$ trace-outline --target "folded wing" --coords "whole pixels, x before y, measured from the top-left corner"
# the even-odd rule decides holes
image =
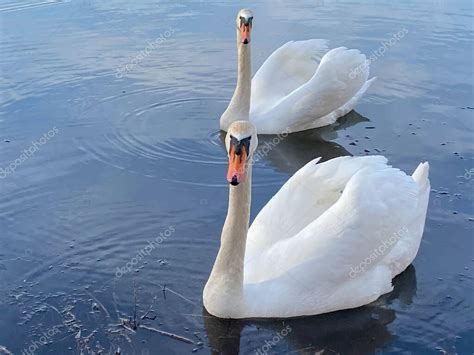
[[[313,39],[304,41],[291,41],[286,43],[271,54],[259,69],[252,79],[251,100],[251,110],[258,113],[264,111],[305,83],[313,76],[323,56],[328,50],[327,41],[320,39]]]
[[[256,218],[249,231],[245,268],[245,281],[251,283],[260,282],[281,276],[286,273],[301,273],[300,278],[325,280],[329,279],[340,282],[348,279],[351,269],[371,256],[372,252],[395,235],[406,233],[406,229],[412,225],[413,211],[418,207],[419,189],[414,179],[399,170],[386,165],[386,158],[378,156],[369,157],[347,157],[337,158],[321,164],[311,162],[295,174],[272,199]],[[384,253],[377,263],[383,259]]]

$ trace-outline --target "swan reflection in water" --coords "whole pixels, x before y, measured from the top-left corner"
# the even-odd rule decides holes
[[[292,175],[307,163],[317,157],[322,157],[321,162],[340,156],[351,156],[352,154],[339,144],[331,141],[338,138],[338,131],[362,122],[369,122],[369,120],[355,111],[352,111],[332,125],[315,129],[290,134],[276,135],[259,135],[259,145],[254,155],[254,163],[257,167],[264,162],[270,163],[277,171]],[[221,132],[221,141],[224,146],[226,132]]]
[[[378,300],[367,306],[315,316],[275,320],[226,320],[213,317],[203,308],[203,319],[209,342],[209,346],[213,354],[238,354],[242,349],[242,353],[258,353],[258,349],[263,349],[260,353],[282,351],[314,354],[323,350],[327,353],[357,353],[357,354],[378,352],[391,340],[392,336],[387,326],[396,319],[396,311],[391,304],[396,300],[405,305],[410,305],[416,293],[416,274],[414,266],[410,265],[407,269],[393,280],[394,289],[391,293],[381,296]],[[257,337],[261,342],[241,343],[241,333],[246,328],[257,328],[259,332],[265,330],[272,333],[265,332],[265,336]],[[272,341],[273,336],[280,338],[269,351],[264,348],[266,339]],[[290,329],[284,337],[282,329]],[[255,329],[252,334],[252,338],[255,338]]]

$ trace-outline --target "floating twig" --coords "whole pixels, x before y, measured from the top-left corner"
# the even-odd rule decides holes
[[[172,338],[178,340],[182,341],[189,344],[195,344],[191,339],[172,333],[164,331],[151,327],[146,326],[144,325],[140,325],[140,329],[141,328],[158,333]]]
[[[134,324],[131,323],[131,317],[128,319],[120,319],[120,323],[119,326],[120,326],[134,333],[135,333],[136,329],[137,329]]]

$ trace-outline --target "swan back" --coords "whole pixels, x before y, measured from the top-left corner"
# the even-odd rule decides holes
[[[250,183],[231,188],[229,208],[221,239],[221,247],[203,294],[205,308],[216,316],[227,318],[269,317],[291,317],[318,314],[365,305],[392,290],[392,278],[405,269],[413,260],[419,248],[425,220],[430,188],[427,163],[420,164],[411,177],[388,165],[384,156],[365,157],[341,157],[317,165],[319,158],[307,164],[290,179],[259,214],[247,233],[250,202]],[[249,122],[241,122],[246,135]],[[244,132],[234,132],[230,133],[238,135]]]
[[[255,75],[252,81],[250,115],[251,121],[255,123],[259,133],[268,134],[286,132],[294,132],[326,125],[334,123],[337,118],[351,110],[373,81],[373,79],[368,81],[369,67],[366,57],[357,50],[340,47],[327,51],[326,41],[320,40],[309,40],[307,41],[289,42],[281,47],[270,56]]]
[[[376,157],[341,157],[321,164],[309,163],[293,176],[257,216],[248,233],[247,248],[244,270],[245,293],[252,299],[251,312],[270,312],[284,317],[298,315],[323,313],[338,309],[356,307],[370,302],[392,289],[391,280],[412,262],[418,250],[422,236],[429,194],[428,165],[416,170],[413,177],[386,164],[386,158]],[[259,297],[255,294],[263,291],[268,295],[274,292],[279,298]],[[294,298],[301,300],[297,305]]]

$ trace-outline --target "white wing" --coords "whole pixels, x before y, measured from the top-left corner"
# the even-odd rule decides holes
[[[312,161],[286,183],[257,218],[249,233],[248,248],[252,250],[245,264],[245,291],[250,313],[260,317],[269,314],[284,317],[294,315],[315,314],[367,304],[391,289],[393,253],[401,240],[417,240],[414,255],[418,247],[424,222],[419,216],[426,212],[424,201],[430,190],[422,189],[412,177],[387,165],[384,157],[342,157],[316,166]],[[296,226],[284,226],[280,232],[278,227],[284,219],[295,222]],[[277,213],[275,220],[270,218],[268,213]],[[318,215],[316,219],[307,224],[306,220]],[[342,194],[334,200],[342,186]],[[329,194],[323,193],[329,187]],[[332,180],[327,173],[332,172]]]
[[[308,163],[293,175],[272,198],[256,217],[248,231],[246,254],[246,261],[258,256],[267,251],[269,247],[282,240],[293,237],[308,225],[319,217],[340,198],[345,186],[357,171],[365,167],[379,166],[385,167],[386,159],[380,156],[370,156],[366,157],[340,157],[318,164],[320,157]]]
[[[251,109],[255,112],[261,112],[266,110],[277,102],[308,81],[314,74],[323,56],[328,50],[327,41],[320,39],[313,39],[304,41],[290,41],[283,45],[270,55],[262,65],[252,79],[251,98]]]
[[[293,132],[323,126],[332,123],[339,117],[353,109],[358,100],[371,84],[372,80],[368,81],[369,69],[365,56],[357,50],[340,47],[331,50],[324,55],[319,66],[306,64],[300,76],[294,74],[297,70],[293,61],[291,52],[283,51],[284,55],[277,55],[278,59],[265,68],[262,75],[255,78],[256,86],[252,81],[252,89],[250,119],[256,126],[259,133],[280,133],[288,130]],[[269,77],[276,77],[281,81],[266,82]],[[311,68],[316,69],[311,77],[306,77]],[[290,67],[294,70],[280,70],[280,67],[285,68]],[[285,49],[286,44],[276,52]],[[300,46],[304,46],[304,42],[292,42],[301,43]]]
[[[309,163],[293,176],[259,213],[249,231],[246,253],[246,264],[249,263],[246,273],[249,282],[257,282],[277,276],[302,262],[319,257],[329,257],[328,261],[339,267],[348,263],[352,265],[361,257],[352,250],[347,250],[348,255],[339,260],[342,252],[348,241],[354,241],[359,244],[359,250],[366,254],[377,245],[363,245],[363,239],[368,243],[381,243],[384,237],[389,237],[403,228],[408,228],[419,200],[419,188],[413,178],[398,170],[386,165],[386,158],[379,156],[368,157],[344,157],[333,159],[321,164]],[[336,243],[331,245],[337,255],[333,256],[321,247],[321,243],[330,243],[333,237],[345,239],[343,246]],[[284,257],[275,269],[275,262],[280,256]],[[353,240],[352,231],[360,235]]]

